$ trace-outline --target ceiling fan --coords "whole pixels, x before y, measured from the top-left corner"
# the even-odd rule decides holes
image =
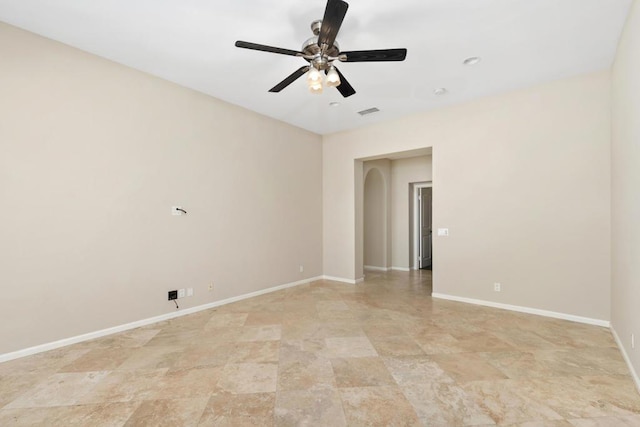
[[[242,41],[236,41],[235,47],[300,57],[306,60],[309,64],[301,67],[268,91],[278,93],[303,75],[307,73],[307,82],[312,93],[322,93],[323,78],[321,72],[326,73],[326,86],[335,87],[345,98],[357,93],[334,64],[332,63],[337,60],[341,62],[369,62],[402,61],[406,58],[407,50],[403,48],[359,51],[340,51],[336,38],[349,6],[344,0],[328,0],[323,19],[311,22],[311,29],[314,35],[303,43],[301,51],[286,49]]]

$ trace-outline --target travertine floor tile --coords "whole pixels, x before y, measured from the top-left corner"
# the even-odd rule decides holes
[[[174,365],[186,348],[178,346],[146,346],[135,350],[130,357],[118,366],[117,370],[142,370],[170,368]]]
[[[99,383],[109,372],[104,371],[97,372],[67,373],[54,374],[42,383],[39,384],[9,404],[4,408],[28,408],[41,407],[68,406],[76,404],[79,400]]]
[[[411,384],[434,383],[454,383],[453,378],[449,375],[435,362],[427,357],[406,356],[404,357],[385,357],[384,362],[393,377],[397,383],[402,386]]]
[[[323,281],[283,290],[6,363],[0,363],[0,426],[111,426],[134,425],[269,426],[420,425],[438,427],[474,425],[478,426],[561,427],[640,426],[640,397],[609,330],[605,328],[431,298],[431,272],[427,271],[367,273],[367,281],[357,285]]]
[[[0,408],[3,407],[31,389],[37,384],[42,381],[42,376],[36,373],[21,373],[18,371],[11,375],[0,375]]]
[[[451,382],[446,383],[415,383],[402,386],[403,393],[412,405],[424,426],[482,426],[495,424],[492,418],[461,388]]]
[[[199,421],[199,425],[204,426],[220,425],[237,426],[247,425],[266,426],[273,425],[275,402],[276,398],[275,393],[229,394],[231,393],[214,393],[209,400]]]
[[[522,392],[543,402],[567,419],[578,418],[587,418],[615,416],[640,415],[640,400],[633,384],[628,376],[611,376],[577,377],[566,376],[568,377],[553,377],[542,379],[534,379],[527,383],[525,388]]]
[[[437,355],[430,355],[431,359],[437,363],[446,373],[460,383],[465,383],[470,381],[489,380],[495,380],[506,379],[507,376],[492,366],[477,353],[455,353],[457,354]]]
[[[189,369],[180,371],[171,371],[159,378],[153,394],[153,399],[160,400],[177,399],[208,398],[211,394],[220,390],[219,383],[222,379],[225,371],[225,366],[218,366],[214,367]]]
[[[206,328],[214,328],[235,327],[239,327],[244,325],[249,315],[248,313],[223,313],[215,313],[205,325]]]
[[[267,393],[276,391],[278,365],[274,363],[239,363],[237,364],[228,364],[225,366],[218,384],[222,390],[235,394],[244,393]]]
[[[260,326],[251,326],[243,327],[240,334],[238,341],[277,341],[281,339],[281,325],[262,325]]]
[[[146,370],[131,371],[114,371],[105,376],[99,383],[84,395],[78,399],[78,404],[91,404],[121,402],[127,402],[135,400],[147,400],[151,399],[156,395],[163,376],[167,373],[167,369],[144,371]]]
[[[325,340],[327,351],[327,357],[332,358],[363,357],[378,356],[378,354],[367,337],[338,337],[334,338],[326,338]]]
[[[364,357],[358,358],[330,359],[338,387],[361,387],[372,386],[397,385],[389,372],[381,358],[377,357]]]
[[[311,426],[331,426],[339,427],[347,425],[344,414],[342,403],[337,389],[319,386],[309,390],[281,391],[277,393],[275,413],[275,425],[284,427]]]
[[[531,421],[562,420],[563,417],[542,401],[536,400],[527,390],[528,384],[517,380],[486,381],[468,382],[460,387],[475,400],[476,404],[498,424],[506,425]]]
[[[640,415],[638,416],[607,417],[584,419],[577,419],[569,420],[570,425],[574,427],[635,427],[640,426]]]
[[[16,373],[29,374],[36,374],[44,376],[55,372],[62,367],[67,365],[90,351],[90,349],[80,348],[74,346],[63,348],[18,359],[3,363],[0,363],[0,376],[7,375],[15,375]]]
[[[421,425],[415,410],[397,386],[386,386],[382,387],[364,387],[339,389],[348,426],[417,426]]]
[[[140,402],[130,402],[126,403],[118,403],[85,405],[63,406],[41,408],[19,409],[8,409],[0,410],[0,426],[38,426],[47,427],[51,426],[96,427],[114,427],[124,425],[140,404]]]
[[[60,369],[59,372],[78,372],[101,371],[111,370],[115,369],[131,356],[135,350],[130,348],[121,348],[116,347],[112,348],[103,348],[93,349],[74,361]]]
[[[139,328],[133,330],[122,332],[105,337],[75,344],[75,347],[80,348],[90,348],[94,349],[101,348],[134,348],[144,346],[156,335],[160,332],[160,329],[151,329]]]
[[[277,389],[282,391],[297,390],[307,390],[322,385],[330,387],[336,387],[336,383],[332,367],[330,360],[311,350],[322,346],[317,346],[312,342],[308,343],[300,342],[283,342],[281,346],[281,353],[278,371],[278,380]]]
[[[537,358],[535,352],[517,351],[511,351],[509,352],[483,353],[479,354],[482,358],[509,378],[517,379],[518,378],[542,378],[554,375],[554,371]]]
[[[169,427],[180,426],[196,426],[208,402],[208,398],[196,398],[192,399],[173,399],[144,401],[131,416],[124,426],[131,427],[138,426],[142,427],[155,426],[165,426]]]
[[[512,424],[510,425],[513,427],[572,427],[574,426],[568,421],[564,420],[536,420],[534,421],[529,421],[520,423]]]
[[[382,337],[376,336],[370,337],[370,340],[377,353],[382,356],[400,356],[421,355],[425,354],[421,347],[408,335],[399,335],[391,337]]]

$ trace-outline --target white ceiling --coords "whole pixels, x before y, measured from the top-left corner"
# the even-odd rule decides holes
[[[303,77],[277,95],[267,91],[306,62],[300,58],[235,48],[234,41],[241,40],[299,50],[303,41],[312,35],[308,25],[323,16],[326,0],[116,0],[102,1],[70,0],[0,0],[0,20],[266,115],[320,134],[332,133],[546,81],[607,68],[611,65],[619,37],[632,0],[349,0],[350,6],[337,39],[343,51],[406,47],[409,53],[405,62],[371,63],[343,63],[338,67],[356,90],[356,95],[344,100],[335,89],[327,88],[322,95],[309,94]],[[482,56],[482,62],[474,66],[463,66],[462,61],[469,56]],[[381,112],[362,117],[356,111],[378,106]],[[433,89],[447,87],[448,95],[434,96]],[[329,107],[331,101],[340,101],[340,107]]]

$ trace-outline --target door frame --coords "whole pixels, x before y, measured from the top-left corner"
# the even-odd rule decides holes
[[[421,188],[433,188],[433,181],[428,181],[429,182],[412,183],[413,189],[413,220],[412,224],[413,228],[411,235],[412,244],[413,248],[412,257],[410,264],[410,268],[413,270],[418,270],[420,263],[419,256],[420,258],[419,249],[420,230],[419,217],[419,196]],[[432,207],[433,205],[433,195],[432,197]]]

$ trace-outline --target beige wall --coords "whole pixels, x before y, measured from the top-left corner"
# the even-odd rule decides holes
[[[633,4],[618,50],[613,70],[612,178],[612,325],[617,333],[636,372],[636,382],[640,371],[640,310],[638,306],[640,302],[640,42],[640,2],[636,0]],[[635,334],[636,348],[631,349],[631,334]]]
[[[554,82],[462,105],[417,115],[378,125],[324,137],[323,149],[324,271],[327,275],[356,279],[357,259],[356,203],[360,198],[354,176],[354,160],[425,147],[433,147],[434,227],[449,227],[450,237],[434,238],[434,252],[439,259],[434,273],[434,292],[541,309],[604,320],[610,317],[610,163],[610,72],[601,72]],[[503,292],[493,293],[493,282],[502,282]]]
[[[392,179],[392,267],[400,269],[409,269],[413,264],[410,258],[412,240],[410,237],[410,232],[412,228],[410,223],[411,213],[409,209],[412,195],[410,195],[410,184],[414,183],[432,181],[432,160],[431,156],[420,156],[408,158],[392,160]]]
[[[177,310],[167,299],[167,290],[194,287],[196,296],[179,300],[182,309],[322,274],[322,154],[321,137],[273,120],[0,23],[0,288],[2,292],[2,321],[0,325],[0,354]],[[171,205],[182,205],[189,213],[185,217],[170,216]],[[206,290],[211,281],[216,284],[213,293]]]

